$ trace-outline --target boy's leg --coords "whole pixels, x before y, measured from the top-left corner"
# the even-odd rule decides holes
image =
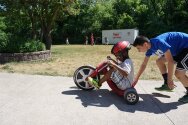
[[[188,103],[188,77],[186,75],[186,71],[184,71],[176,70],[175,75],[181,83],[182,83],[186,90],[186,94],[177,101],[179,101],[184,103]]]
[[[103,85],[101,84],[106,81],[110,78],[112,73],[114,70],[115,69],[111,68],[99,81],[99,85]]]
[[[111,75],[114,70],[112,67],[102,78],[98,81],[90,77],[88,77],[88,80],[89,84],[93,85],[94,86],[98,89],[99,89],[103,82],[107,81],[111,76]]]
[[[184,86],[186,90],[186,94],[181,98],[177,101],[179,101],[184,103],[188,103],[188,76],[186,75],[186,71],[188,71],[188,62],[187,64],[188,60],[188,48],[186,48],[182,50],[183,51],[179,53],[176,59],[177,65],[175,73],[175,75],[183,85]]]
[[[161,73],[162,74],[166,74],[167,73],[167,69],[165,64],[166,62],[166,60],[164,56],[161,57],[156,60],[156,63]]]
[[[176,70],[175,73],[175,75],[180,82],[185,86],[183,87],[188,87],[188,77],[186,75],[186,71],[184,70]]]
[[[168,75],[166,65],[165,66],[166,60],[164,56],[161,57],[156,60],[156,63],[161,73],[164,80],[164,84],[160,87],[156,87],[155,89],[159,91],[167,91],[171,92],[172,90],[168,87],[167,82],[167,77]]]

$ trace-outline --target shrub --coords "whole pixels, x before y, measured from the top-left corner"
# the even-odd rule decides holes
[[[5,50],[8,43],[8,38],[6,33],[0,30],[0,52],[6,51]]]
[[[5,53],[19,53],[30,52],[43,51],[45,48],[44,44],[38,40],[25,40],[24,38],[20,38],[12,37],[8,36],[12,39],[6,40],[8,41],[4,40],[6,42],[0,42],[0,52]]]
[[[21,45],[20,50],[20,52],[30,52],[43,51],[44,49],[44,44],[38,40],[28,40],[28,41]]]

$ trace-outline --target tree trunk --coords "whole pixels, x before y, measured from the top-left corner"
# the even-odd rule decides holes
[[[45,25],[45,24],[42,20],[42,30],[43,40],[45,44],[46,50],[51,50],[52,40],[51,35],[51,31],[50,33],[51,29],[51,28]]]
[[[48,11],[47,7],[46,10],[42,11],[41,15],[43,15],[42,19],[41,17],[42,32],[41,32],[43,35],[43,40],[45,44],[46,48],[46,50],[51,50],[52,41],[51,34],[51,30],[53,26],[53,24],[57,15],[60,10],[60,6],[61,8],[60,4],[59,7],[58,5],[52,13],[52,17],[51,15],[50,18],[47,9]]]
[[[46,50],[51,50],[52,40],[51,36],[50,31],[46,31],[48,30],[44,31],[43,31],[45,43]]]

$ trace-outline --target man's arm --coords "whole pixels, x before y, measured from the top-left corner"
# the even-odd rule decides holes
[[[139,70],[133,82],[133,86],[135,86],[137,83],[139,79],[139,78],[144,71],[146,67],[150,57],[145,56],[144,60],[141,65]]]
[[[167,65],[168,73],[168,77],[167,82],[170,89],[173,89],[174,88],[173,79],[174,65],[174,61],[171,53],[169,49],[165,52],[165,57],[167,61],[168,64]]]

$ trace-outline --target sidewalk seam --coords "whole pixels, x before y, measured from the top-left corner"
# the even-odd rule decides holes
[[[152,97],[153,96],[148,97],[153,101],[162,113],[166,116],[169,121],[171,121],[172,124],[175,125],[175,124],[172,120],[162,109]],[[143,87],[139,85],[139,86],[145,93],[149,94]]]

